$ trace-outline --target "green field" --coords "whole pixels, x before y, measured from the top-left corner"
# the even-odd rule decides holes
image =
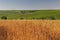
[[[2,16],[6,16],[8,20],[9,19],[50,19],[48,20],[53,19],[60,19],[60,10],[0,10],[0,20]]]

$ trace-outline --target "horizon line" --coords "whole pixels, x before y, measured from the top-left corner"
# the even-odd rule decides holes
[[[60,9],[0,9],[1,10],[60,10]]]

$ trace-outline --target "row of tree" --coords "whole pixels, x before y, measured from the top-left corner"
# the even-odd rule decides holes
[[[41,19],[44,20],[49,18],[44,17],[36,18],[32,17],[31,19]],[[1,19],[7,20],[7,17],[6,16],[2,16]],[[52,16],[51,15],[50,19],[55,20],[56,18]],[[21,19],[25,19],[21,17],[20,19],[23,20]]]

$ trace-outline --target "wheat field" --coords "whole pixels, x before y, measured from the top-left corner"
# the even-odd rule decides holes
[[[60,40],[60,20],[0,20],[0,40]]]

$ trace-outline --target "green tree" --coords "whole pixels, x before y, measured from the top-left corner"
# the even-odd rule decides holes
[[[6,20],[8,18],[5,16],[3,16],[0,18]]]
[[[22,14],[25,14],[25,11],[21,11]]]

